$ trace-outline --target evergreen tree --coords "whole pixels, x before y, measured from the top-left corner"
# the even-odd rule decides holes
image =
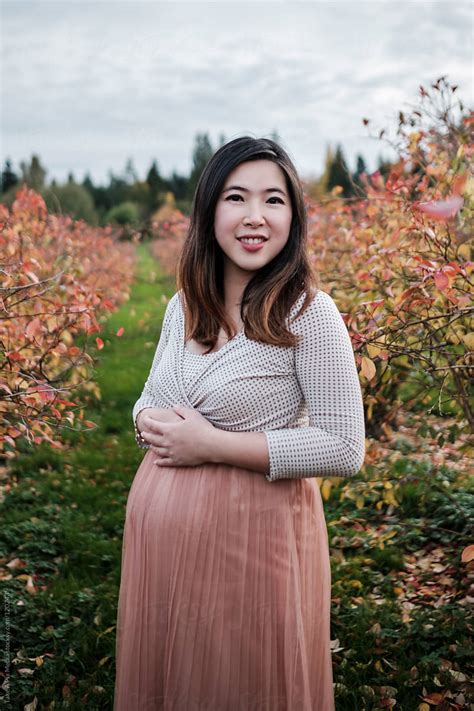
[[[177,201],[179,200],[181,201],[187,199],[188,191],[189,180],[185,176],[181,176],[174,171],[171,177],[167,182],[168,188],[174,195]]]
[[[87,173],[84,178],[83,183],[82,181],[82,185],[94,198],[94,193],[95,189],[91,176]]]
[[[157,160],[153,160],[152,164],[147,174],[146,179],[150,189],[150,192],[155,193],[159,190],[162,185],[162,181],[156,161]]]
[[[326,148],[324,166],[323,173],[321,177],[320,184],[323,192],[328,192],[329,190],[328,186],[330,173],[334,160],[334,152],[331,145],[327,143]]]
[[[343,190],[342,195],[346,197],[350,196],[353,192],[353,187],[352,187],[350,174],[343,154],[342,148],[338,143],[333,161],[330,167],[328,176],[327,187],[329,191],[337,185],[341,186]]]
[[[74,176],[72,172],[69,172],[68,177],[68,181],[67,179],[68,184],[75,184],[75,181]]]
[[[24,162],[20,163],[23,179],[29,187],[39,192],[45,187],[45,177],[47,172],[41,165],[39,157],[33,154],[29,166]]]
[[[4,194],[8,189],[13,187],[19,183],[18,176],[13,172],[10,159],[7,158],[5,161],[5,166],[2,172],[1,177],[1,190]]]
[[[126,162],[124,173],[124,180],[127,184],[132,185],[138,181],[138,176],[135,169],[132,157],[129,157]]]
[[[380,154],[378,157],[377,170],[380,171],[381,175],[385,177],[386,176],[387,176],[390,170],[391,166],[391,165],[390,161],[386,161]]]
[[[149,189],[149,203],[148,208],[150,212],[154,210],[160,205],[160,194],[165,194],[167,189],[165,180],[161,177],[156,160],[154,159],[145,179]]]
[[[191,197],[194,193],[200,176],[204,168],[214,153],[207,133],[197,134],[195,140],[195,144],[192,157],[192,165],[193,165],[188,185],[188,196]]]
[[[367,169],[365,161],[363,157],[359,154],[357,155],[356,170],[355,175],[359,176],[362,173],[367,173]]]
[[[365,188],[362,182],[360,177],[362,173],[367,173],[367,167],[364,158],[358,153],[356,161],[356,169],[353,175],[353,182],[356,187],[357,194],[365,195]]]

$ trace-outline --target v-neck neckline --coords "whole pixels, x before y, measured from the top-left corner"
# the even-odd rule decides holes
[[[236,333],[234,337],[226,341],[217,351],[213,351],[209,353],[195,353],[188,349],[185,340],[185,310],[183,306],[182,298],[180,298],[181,318],[181,335],[180,342],[182,350],[187,354],[205,359],[211,356],[218,354],[231,344],[235,343],[237,338],[245,334],[245,328],[244,326]]]
[[[182,343],[184,351],[192,356],[196,356],[202,358],[206,358],[210,356],[217,355],[230,344],[235,342],[237,338],[244,334],[244,330],[243,328],[235,334],[233,338],[228,340],[216,351],[212,351],[209,353],[197,353],[193,352],[187,348],[187,343],[184,339],[185,335],[183,327],[182,339]]]

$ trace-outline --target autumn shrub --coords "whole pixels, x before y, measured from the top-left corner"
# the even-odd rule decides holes
[[[151,243],[151,253],[153,257],[159,261],[164,272],[171,276],[175,276],[176,272],[177,262],[185,241],[189,226],[189,219],[179,210],[175,206],[172,194],[168,194],[165,204],[152,216],[151,225],[152,242]]]
[[[441,78],[427,90],[420,86],[420,101],[408,115],[400,113],[395,141],[387,138],[399,155],[385,179],[379,172],[363,176],[364,194],[354,199],[343,199],[337,186],[326,201],[309,203],[310,241],[313,262],[340,307],[351,335],[362,380],[369,433],[377,435],[383,422],[395,422],[396,409],[401,405],[402,384],[410,383],[403,405],[409,406],[426,401],[428,392],[440,415],[454,411],[471,430],[474,426],[473,404],[469,397],[469,383],[474,373],[472,318],[472,248],[471,235],[474,183],[471,170],[473,114],[465,110],[461,102],[454,102],[456,88]]]
[[[112,227],[96,228],[70,217],[49,214],[43,199],[38,193],[25,187],[19,190],[10,211],[5,205],[0,205],[0,259],[2,272],[0,330],[0,456],[15,457],[18,443],[23,440],[33,445],[47,440],[53,447],[62,448],[60,430],[80,423],[90,426],[81,407],[80,394],[91,390],[99,394],[91,375],[94,360],[90,353],[90,335],[101,332],[100,321],[129,297],[129,290],[133,275],[135,252],[133,245],[118,242]],[[95,337],[94,348],[103,346],[102,339]]]

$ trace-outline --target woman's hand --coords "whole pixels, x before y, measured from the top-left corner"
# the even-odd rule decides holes
[[[167,422],[173,422],[181,420],[180,416],[171,409],[167,408],[158,408],[148,407],[150,408],[145,408],[138,414],[136,422],[138,431],[142,434],[145,428],[143,418],[147,416],[155,420]]]
[[[169,412],[173,413],[174,421],[164,421],[160,419],[156,419],[145,413],[141,421],[144,428],[141,433],[143,438],[151,444],[150,448],[158,455],[154,463],[160,466],[194,466],[211,461],[209,452],[211,443],[216,431],[213,425],[195,409],[179,405],[175,405]]]

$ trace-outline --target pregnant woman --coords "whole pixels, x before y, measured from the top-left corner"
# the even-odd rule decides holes
[[[350,336],[333,298],[318,286],[307,253],[307,222],[302,185],[290,157],[276,141],[243,136],[220,147],[206,165],[196,189],[188,235],[176,270],[177,291],[168,303],[149,376],[133,409],[137,443],[147,450],[133,480],[127,501],[118,612],[114,711],[334,711],[330,633],[331,576],[326,525],[317,477],[351,477],[361,469],[366,451],[362,396]]]

